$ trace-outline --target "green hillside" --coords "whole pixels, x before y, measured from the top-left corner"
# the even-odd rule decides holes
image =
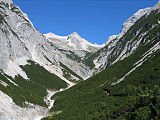
[[[67,83],[55,75],[50,73],[41,66],[31,61],[28,61],[30,64],[23,66],[20,67],[26,72],[26,73],[29,79],[30,80],[26,80],[24,79],[20,76],[16,76],[14,79],[6,75],[1,72],[0,75],[0,80],[1,80],[9,85],[6,87],[0,84],[0,90],[2,91],[11,97],[15,103],[21,106],[25,106],[24,102],[27,101],[38,105],[45,106],[46,108],[46,103],[44,102],[44,98],[47,94],[46,89],[54,89],[58,90],[61,88],[65,88],[67,87]],[[9,79],[16,83],[19,86],[16,86],[10,82],[9,82],[8,78]]]
[[[127,77],[123,81],[116,85],[111,85],[111,83],[115,82],[119,79],[123,77],[128,71],[132,69],[134,63],[138,61],[141,56],[146,50],[149,46],[145,46],[140,48],[132,55],[124,60],[117,63],[109,67],[104,71],[99,74],[94,76],[86,81],[81,82],[73,87],[63,92],[56,94],[52,99],[56,98],[55,104],[51,111],[51,112],[60,111],[62,110],[62,112],[52,118],[51,117],[47,119],[60,120],[94,120],[117,119],[129,119],[127,120],[134,119],[155,119],[160,117],[160,85],[160,50],[154,54],[145,62],[144,62],[142,66],[138,68],[134,71]]]

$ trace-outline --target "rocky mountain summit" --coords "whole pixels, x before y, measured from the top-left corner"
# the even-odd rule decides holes
[[[46,37],[47,38],[51,40],[52,40],[52,42],[58,46],[62,48],[60,49],[71,49],[72,51],[75,50],[79,50],[93,53],[94,52],[95,52],[101,48],[105,46],[103,45],[101,45],[93,44],[82,38],[81,38],[79,34],[75,32],[73,32],[73,33],[67,36],[59,36],[52,33],[44,34]],[[59,43],[56,43],[57,42]]]

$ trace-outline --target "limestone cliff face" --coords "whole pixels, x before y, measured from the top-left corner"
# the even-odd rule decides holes
[[[88,78],[88,76],[90,73],[90,69],[82,63],[78,61],[76,57],[80,58],[85,56],[88,52],[90,53],[99,49],[102,46],[96,46],[96,47],[85,40],[81,38],[84,42],[81,45],[73,42],[78,42],[79,38],[81,37],[74,33],[67,37],[70,37],[70,41],[69,44],[74,44],[75,45],[77,44],[76,48],[67,50],[62,48],[66,47],[65,46],[65,44],[59,44],[60,48],[56,42],[52,40],[47,38],[33,27],[33,25],[25,13],[23,13],[19,7],[15,5],[12,1],[8,0],[1,0],[0,3],[0,16],[1,20],[0,29],[0,51],[1,49],[0,60],[1,64],[0,65],[0,69],[4,72],[10,76],[14,77],[19,74],[20,75],[24,78],[27,79],[27,77],[23,71],[19,68],[19,65],[23,65],[27,64],[27,60],[32,60],[43,66],[48,70],[56,74],[60,77],[63,77],[62,66],[60,66],[60,63],[62,63],[68,67],[77,74],[84,79]]]

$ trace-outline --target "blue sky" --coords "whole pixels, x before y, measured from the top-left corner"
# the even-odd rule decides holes
[[[118,34],[121,30],[123,22],[140,9],[153,6],[159,1],[157,0],[13,0],[13,2],[17,4],[23,11],[23,12],[27,13],[30,19],[34,25],[36,29],[38,29],[41,33],[45,33],[52,32],[58,35],[68,35],[74,32],[76,32],[80,34],[80,36],[93,43],[102,44],[106,42],[109,35],[110,36],[116,34]]]

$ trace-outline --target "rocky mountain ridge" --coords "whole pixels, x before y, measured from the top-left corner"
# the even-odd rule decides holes
[[[158,9],[160,8],[155,7],[159,5],[159,1],[153,8],[149,8],[141,9],[127,20],[124,23],[121,31],[119,35],[114,35],[109,37],[108,41],[106,42],[106,46],[88,58],[87,59],[85,62],[90,63],[89,67],[90,66],[93,70],[95,67],[95,72],[93,73],[97,73],[101,71],[111,64],[113,64],[120,60],[122,60],[127,57],[131,55],[140,45],[141,43],[142,45],[142,40],[144,39],[143,37],[148,33],[144,32],[142,35],[141,30],[142,29],[136,30],[134,30],[135,32],[134,36],[132,36],[132,39],[126,40],[125,39],[126,36],[125,35],[128,31],[132,32],[132,30],[130,30],[135,23],[141,18],[146,15],[149,15],[153,10]],[[138,35],[140,37],[137,39]],[[143,42],[147,42],[145,41],[143,41]],[[138,40],[133,40],[136,39]],[[126,42],[127,40],[127,44]]]
[[[54,44],[56,44],[56,40],[59,40],[59,42],[61,41],[62,43],[60,44],[64,43],[63,44],[61,47],[64,49],[68,49],[71,48],[73,50],[80,50],[90,52],[92,53],[97,51],[99,49],[105,46],[103,45],[101,45],[93,44],[82,38],[81,38],[79,34],[75,32],[73,32],[73,33],[67,36],[59,36],[52,33],[48,33],[43,35],[46,36],[47,39],[53,40]],[[65,44],[69,45],[67,46],[65,47],[67,48],[64,48]]]

